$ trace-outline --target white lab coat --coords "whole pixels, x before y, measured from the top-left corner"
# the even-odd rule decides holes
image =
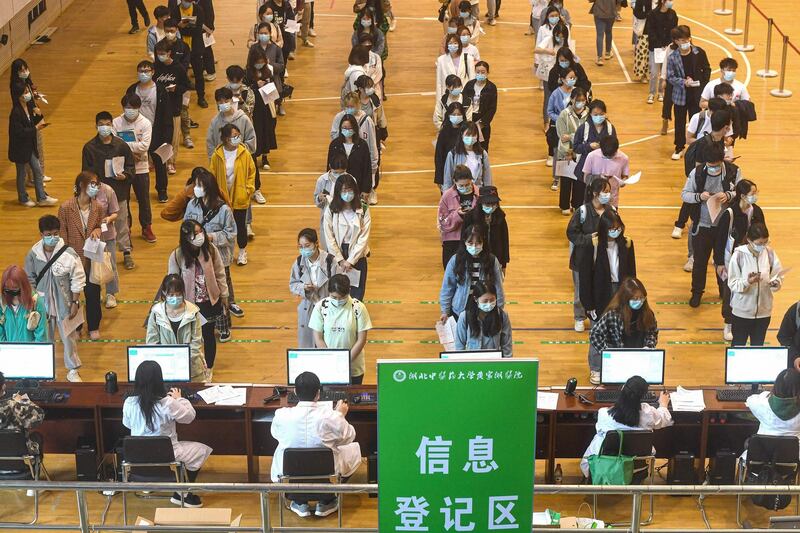
[[[800,414],[788,420],[783,420],[776,415],[772,410],[769,404],[768,399],[771,394],[769,390],[761,393],[749,396],[746,400],[746,405],[750,410],[760,424],[757,434],[771,436],[793,436],[800,439]]]
[[[475,62],[473,56],[467,53],[462,52],[457,69],[449,52],[438,57],[436,63],[437,67],[436,74],[436,98],[440,99],[447,89],[446,78],[451,74],[455,74],[461,79],[462,87],[469,81],[475,77]]]
[[[361,462],[361,454],[360,445],[355,441],[355,430],[338,411],[331,409],[330,404],[302,401],[295,407],[277,409],[271,427],[271,434],[279,442],[273,458],[271,470],[271,480],[276,483],[283,472],[283,451],[288,448],[300,448],[329,447],[333,452],[336,472],[344,477],[349,477],[356,471]]]
[[[196,471],[202,467],[212,452],[212,448],[202,443],[187,441],[178,441],[176,423],[186,424],[190,423],[195,419],[196,411],[187,398],[175,399],[167,395],[157,403],[154,410],[154,421],[155,430],[150,430],[147,426],[144,415],[138,403],[138,396],[131,396],[126,399],[123,406],[123,425],[131,430],[131,436],[168,436],[172,441],[175,459],[184,463],[187,470]]]
[[[616,421],[609,413],[609,408],[601,408],[598,412],[598,419],[596,425],[596,434],[586,450],[580,463],[580,468],[585,476],[589,477],[589,466],[587,458],[592,455],[599,454],[602,448],[602,444],[606,434],[611,431],[622,430],[655,430],[670,426],[673,424],[672,416],[668,409],[664,407],[655,408],[648,404],[642,402],[640,412],[640,417],[639,424],[635,427],[627,426]]]

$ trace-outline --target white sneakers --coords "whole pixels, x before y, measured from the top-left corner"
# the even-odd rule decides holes
[[[247,236],[249,240],[251,240],[255,237],[255,233],[252,227],[252,224],[247,224],[246,227]]]
[[[546,166],[548,167],[552,167],[553,165],[553,158],[552,156],[548,156],[546,162]]]
[[[257,202],[259,204],[266,204],[266,199],[262,192],[261,193],[260,189],[254,192],[253,196],[253,200]]]
[[[82,382],[81,376],[80,375],[78,371],[78,369],[73,369],[69,370],[66,377],[67,381],[72,382]]]
[[[601,372],[597,371],[590,370],[590,375],[589,380],[592,385],[600,385],[600,373]]]
[[[653,94],[649,94],[647,98],[647,104],[653,104],[655,100],[655,95]]]
[[[674,227],[672,232],[671,234],[671,238],[676,239],[680,239],[682,235],[682,228],[680,228],[676,226],[677,227]]]
[[[37,201],[36,205],[40,207],[47,207],[52,206],[58,203],[58,199],[53,197],[47,196],[45,199]]]
[[[248,261],[247,258],[247,253],[246,249],[240,249],[237,260],[237,264],[241,266],[242,266],[246,265]]]
[[[574,330],[577,332],[584,332],[585,330],[585,319],[576,319],[574,323]]]
[[[368,201],[369,205],[377,205],[378,203],[378,197],[377,193],[375,189],[373,189],[369,194]]]
[[[692,272],[694,263],[694,259],[693,256],[690,256],[683,267],[684,272]]]
[[[107,309],[111,309],[116,308],[118,304],[117,303],[115,296],[112,294],[107,294],[106,297],[105,302],[105,306]]]
[[[733,339],[732,329],[732,325],[727,323],[724,325],[723,334],[723,339],[726,341],[732,341]]]
[[[680,160],[682,153],[682,151],[676,151],[678,152],[674,152],[671,156],[671,159],[675,161]]]

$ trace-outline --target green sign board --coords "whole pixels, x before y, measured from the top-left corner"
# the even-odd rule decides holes
[[[380,400],[378,412],[379,532],[433,532],[466,531],[475,532],[508,531],[530,532],[532,522],[538,360],[508,359],[487,361],[429,360],[378,361],[378,393]]]

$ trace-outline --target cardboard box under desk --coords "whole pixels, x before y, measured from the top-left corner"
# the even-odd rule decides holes
[[[229,508],[157,508],[152,522],[140,516],[137,517],[135,525],[140,526],[156,525],[167,526],[226,526],[239,527],[242,516],[241,514],[232,519],[232,510]]]

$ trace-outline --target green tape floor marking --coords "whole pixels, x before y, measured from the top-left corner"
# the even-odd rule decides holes
[[[366,303],[369,304],[399,304],[403,303],[401,301],[393,300],[367,300]]]
[[[588,340],[571,341],[565,340],[544,340],[539,342],[542,344],[549,345],[572,345],[585,344],[589,344]]]
[[[440,303],[437,301],[421,301],[418,303],[422,304],[429,305],[437,305]]]
[[[439,344],[441,343],[437,340],[420,340],[419,343],[422,344]]]
[[[533,304],[536,305],[562,305],[573,304],[573,301],[569,301],[547,300],[541,300],[539,301],[534,301]]]
[[[238,300],[237,304],[238,303],[282,303],[286,300],[280,299],[246,299],[244,300]]]
[[[658,305],[687,305],[690,303],[687,301],[660,301],[655,303]],[[700,305],[721,305],[721,301],[702,301]]]
[[[78,342],[83,343],[118,343],[139,344],[146,343],[145,339],[100,339],[96,340],[88,339],[79,339]]]
[[[405,342],[402,340],[369,340],[366,342],[373,344],[400,344]]]

